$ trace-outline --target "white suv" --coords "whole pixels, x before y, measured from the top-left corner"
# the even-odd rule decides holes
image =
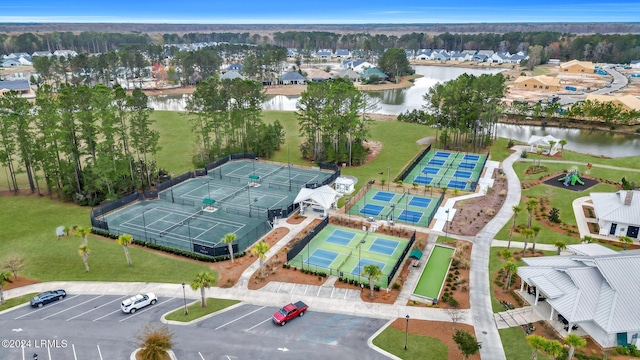
[[[121,310],[125,313],[129,313],[134,314],[137,310],[147,306],[155,304],[157,301],[157,296],[153,293],[149,293],[145,294],[139,294],[129,298],[125,300],[121,303]]]

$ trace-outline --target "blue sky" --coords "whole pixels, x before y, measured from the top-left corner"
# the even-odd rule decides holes
[[[520,0],[460,0],[456,1],[412,0],[397,1],[389,0],[346,0],[299,1],[263,0],[229,1],[221,0],[191,0],[187,1],[165,0],[112,0],[108,1],[82,0],[40,0],[14,1],[2,0],[0,4],[0,22],[54,22],[179,23],[244,24],[348,24],[371,23],[468,23],[543,22],[640,22],[640,0],[607,2],[600,0],[571,0],[567,1],[551,0],[524,1]]]

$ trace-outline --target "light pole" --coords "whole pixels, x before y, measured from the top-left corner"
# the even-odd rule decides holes
[[[358,249],[358,272],[359,284],[361,284],[361,249],[366,240],[362,239],[360,242],[360,245]]]
[[[188,311],[186,301],[185,285],[186,285],[183,281],[182,285],[183,291],[184,309],[184,314],[185,316],[188,315]]]
[[[258,156],[255,156],[254,161],[252,161],[253,173],[254,177],[255,175],[255,161],[259,160],[258,159]]]
[[[146,208],[148,209],[143,210],[142,214],[143,220],[143,226],[144,230],[145,242],[147,242],[148,241],[147,236],[146,224],[145,213],[145,212],[150,209]]]
[[[287,147],[287,157],[288,165],[287,163],[288,168],[289,186],[289,191],[291,191],[291,166],[290,159],[289,144],[285,144]]]
[[[405,318],[406,318],[406,322],[405,337],[405,341],[404,350],[407,350],[408,334],[408,328],[409,320],[410,318],[408,314],[407,314]]]
[[[190,251],[194,251],[193,247],[193,243],[190,231],[190,221],[191,220],[187,221],[188,230],[188,234],[190,245]]]
[[[390,187],[390,167],[388,167],[387,176],[388,174],[387,181],[387,188],[388,186],[387,190],[389,191]]]
[[[449,209],[445,210],[445,211],[447,215],[445,226],[446,235],[445,236],[446,241],[448,241],[448,230],[449,214]]]
[[[252,204],[251,200],[250,189],[251,186],[247,187],[248,194],[249,208],[249,217],[252,217],[251,210],[252,210],[251,207],[251,202]]]

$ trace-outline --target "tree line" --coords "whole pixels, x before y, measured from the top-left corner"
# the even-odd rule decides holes
[[[129,96],[122,87],[109,88],[101,84],[91,87],[83,85],[62,84],[57,92],[46,84],[37,91],[35,105],[11,91],[0,98],[0,162],[7,170],[7,180],[10,191],[19,191],[16,174],[25,173],[32,193],[54,195],[65,201],[73,201],[82,205],[94,205],[107,198],[115,198],[132,191],[148,189],[155,185],[162,172],[156,165],[153,157],[159,149],[159,133],[152,129],[153,120],[149,117],[151,111],[147,106],[147,96],[138,88]]]
[[[139,46],[202,42],[206,41],[227,42],[238,44],[269,45],[295,48],[302,51],[309,52],[324,48],[334,49],[341,48],[352,49],[380,53],[389,48],[397,48],[417,50],[422,48],[441,49],[452,51],[488,49],[496,51],[508,51],[513,54],[539,45],[542,50],[542,64],[548,58],[556,58],[564,61],[574,59],[597,62],[618,63],[626,63],[640,58],[640,35],[624,32],[616,33],[612,31],[605,33],[587,34],[553,31],[527,31],[464,33],[444,31],[436,35],[426,32],[413,32],[400,35],[392,35],[365,33],[339,33],[323,31],[287,31],[274,32],[272,36],[265,36],[255,33],[234,33],[224,32],[176,34],[166,33],[162,35],[162,39],[154,39],[146,34],[87,32],[76,34],[69,32],[35,33],[28,32],[19,34],[0,33],[0,51],[5,53],[65,49],[74,50],[80,53],[104,53],[127,46]]]

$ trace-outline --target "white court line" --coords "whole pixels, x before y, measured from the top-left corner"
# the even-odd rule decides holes
[[[124,318],[118,322],[122,322],[130,319],[140,314],[150,310],[154,308],[154,305],[150,305],[145,308],[145,309],[138,311],[137,310],[134,314],[130,314],[125,318]],[[164,304],[176,299],[177,298],[171,298],[167,300],[163,302],[162,303]],[[157,302],[157,304],[160,304],[160,302]]]
[[[72,344],[72,348],[74,357],[75,360],[77,360],[77,357],[74,344]]]
[[[50,347],[47,347],[47,349],[49,360],[51,360],[51,356]]]
[[[83,315],[88,313],[105,306],[110,304],[114,302],[120,302],[120,300],[121,300],[127,297],[128,296],[124,296],[120,298],[110,302],[104,304],[87,311],[83,313],[77,315],[66,320],[67,321],[69,321]]]
[[[79,295],[73,295],[75,296],[68,297],[62,300],[60,300],[54,303],[51,303],[35,310],[27,313],[13,319],[15,320],[19,319],[23,317],[27,316],[45,309],[46,308],[50,308],[59,304],[75,297]]]
[[[65,312],[69,310],[87,303],[104,296],[105,295],[101,295],[96,297],[95,297],[86,301],[67,308],[58,312],[52,314],[40,319],[42,320],[46,319],[61,313]]]
[[[199,351],[198,353],[199,355],[202,360],[206,360],[205,359],[201,353]]]
[[[117,310],[102,316],[91,321],[93,321],[94,322],[106,317],[110,315],[114,314],[118,312],[121,312],[121,309],[119,309]]]
[[[254,313],[267,307],[265,306],[262,307],[257,309],[242,316],[228,322],[214,329],[215,330],[217,330],[226,326],[241,319]]]
[[[25,353],[24,348],[25,350],[24,345],[22,348],[21,346],[22,352],[22,359],[25,360]]]
[[[255,328],[265,323],[266,322],[271,320],[272,318],[270,317],[265,320],[255,325],[250,328],[245,330],[246,331],[250,331]]]
[[[103,360],[103,359],[99,345],[96,345],[97,347],[98,352],[101,360]]]

